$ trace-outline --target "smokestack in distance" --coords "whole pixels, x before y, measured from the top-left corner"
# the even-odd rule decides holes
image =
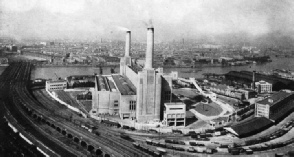
[[[126,31],[126,36],[125,51],[125,57],[129,57],[130,55],[131,41],[131,31]]]
[[[154,45],[154,28],[152,27],[148,27],[147,30],[147,41],[146,56],[145,65],[145,69],[152,69],[153,67],[153,61]]]
[[[255,75],[256,71],[253,71],[252,82],[252,88],[254,91],[255,87]]]

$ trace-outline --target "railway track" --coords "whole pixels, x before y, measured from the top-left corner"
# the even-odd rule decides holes
[[[21,83],[20,78],[25,79],[28,77],[24,75],[22,71],[27,71],[28,67],[28,63],[24,64],[26,65],[20,64],[19,68],[17,68],[16,72],[11,79],[7,79],[10,83],[11,84],[5,88],[9,90],[5,90],[5,91],[9,96],[7,100],[8,100],[8,102],[6,106],[15,119],[17,119],[18,123],[22,125],[25,129],[25,131],[29,132],[34,135],[37,139],[41,140],[45,145],[50,146],[54,151],[63,156],[75,156],[75,155],[66,149],[58,145],[50,139],[41,133],[40,132],[39,130],[32,126],[35,125],[27,119],[24,114],[23,115],[17,107],[16,109],[15,103],[16,97],[15,99],[16,87]]]
[[[12,83],[16,85],[10,87],[12,92],[13,90],[14,97],[11,99],[15,99],[22,104],[28,106],[36,112],[46,117],[51,119],[65,128],[83,136],[83,138],[87,138],[94,143],[98,143],[99,145],[109,147],[118,154],[122,156],[149,156],[149,155],[141,151],[134,148],[131,143],[120,139],[119,137],[111,136],[106,137],[98,136],[98,137],[82,128],[76,126],[65,121],[60,117],[57,116],[51,117],[52,113],[49,112],[45,107],[51,105],[57,107],[56,102],[52,102],[52,100],[44,100],[44,99],[40,102],[35,99],[27,89],[26,85],[29,80],[30,68],[31,68],[30,63],[22,63],[26,65],[17,68],[16,72],[12,74],[13,80],[10,81],[10,85]]]
[[[132,149],[132,151],[137,153],[139,154],[136,154],[134,153],[129,155],[134,156],[144,156],[144,153],[141,152],[135,149],[134,151],[134,147],[132,145],[132,143],[125,141],[127,142],[125,142],[117,136],[113,137],[110,133],[109,135],[109,130],[104,130],[106,131],[102,134],[106,136],[98,136],[98,137],[87,131],[86,131],[89,136],[94,136],[93,138],[97,139],[99,141],[103,144],[114,145],[118,145],[121,147],[127,147],[128,149]],[[61,105],[51,100],[51,99],[44,95],[39,92],[36,93],[40,93],[36,95],[40,99],[38,99],[42,104],[46,104],[48,105],[43,105],[50,108],[59,109],[57,108],[62,108],[64,109]],[[85,129],[78,127],[77,129],[81,131],[85,131]],[[68,124],[66,124],[64,125],[68,126]],[[145,154],[146,156],[148,155],[146,154]],[[119,149],[121,149],[120,147]],[[123,149],[122,151],[124,151]]]
[[[38,122],[36,122],[27,114],[25,112],[21,106],[15,105],[14,105],[18,113],[16,114],[19,116],[23,117],[32,123],[37,130],[46,136],[50,136],[45,130],[41,129],[41,127],[42,123]],[[52,141],[57,144],[60,145],[70,152],[73,154],[71,155],[78,156],[84,156],[84,155],[74,149],[71,148],[67,146],[57,139],[53,138],[51,138]],[[18,101],[15,98],[13,99],[15,102],[11,104],[21,103],[20,102],[16,102]],[[16,113],[15,109],[13,112],[14,113]]]
[[[15,78],[18,78],[22,76],[20,73],[21,70],[25,70],[26,69],[22,68],[23,63],[19,63],[15,65],[14,65],[8,69],[7,68],[8,72],[4,71],[4,75],[1,75],[1,82],[0,86],[1,98],[7,105],[5,105],[13,115],[13,116],[19,123],[23,127],[26,132],[29,132],[39,139],[44,144],[58,147],[58,154],[64,155],[68,155],[73,156],[73,154],[57,145],[54,143],[50,142],[50,140],[46,137],[38,132],[35,128],[33,128],[31,123],[30,123],[24,118],[19,114],[18,110],[14,108],[11,96],[11,90],[16,82]]]

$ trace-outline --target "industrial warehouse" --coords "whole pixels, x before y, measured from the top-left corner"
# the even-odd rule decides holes
[[[294,105],[293,107],[294,98],[294,94],[292,91],[286,90],[284,91],[280,91],[262,100],[255,103],[255,113],[254,118],[248,121],[242,123],[242,122],[227,128],[226,129],[233,134],[239,137],[244,137],[256,134],[257,133],[264,130],[269,127],[276,123],[276,124],[288,115],[294,111]]]

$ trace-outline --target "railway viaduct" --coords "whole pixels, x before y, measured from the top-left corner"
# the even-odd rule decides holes
[[[57,131],[61,134],[68,138],[73,140],[74,142],[79,144],[83,147],[87,149],[89,152],[94,153],[99,156],[109,157],[112,155],[110,155],[111,153],[104,150],[99,145],[95,144],[86,138],[82,135],[79,135],[73,131],[65,128],[65,127],[55,122],[56,121],[48,117],[45,117],[41,114],[33,109],[32,109],[24,104],[22,104],[24,109],[28,115],[32,117],[40,122],[45,123],[49,126]]]

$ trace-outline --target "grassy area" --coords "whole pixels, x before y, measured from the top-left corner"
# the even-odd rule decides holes
[[[79,102],[84,105],[86,112],[87,110],[89,113],[92,108],[92,101],[88,101],[82,100]]]
[[[195,122],[191,124],[190,124],[187,126],[185,127],[192,129],[208,128],[209,128],[210,125],[206,122],[202,120],[199,120]]]
[[[219,115],[222,111],[222,109],[218,104],[214,103],[205,104],[203,103],[198,103],[198,105],[196,105],[194,109],[198,112],[204,115],[209,116],[215,116]]]
[[[74,107],[79,108],[80,108],[78,104],[75,99],[74,99],[69,95],[70,94],[61,90],[59,91],[55,91],[58,96],[58,98],[65,102],[66,103]]]
[[[199,95],[198,91],[195,89],[173,89],[173,93],[177,95],[181,95],[186,97],[189,98],[193,98],[198,95]]]
[[[238,100],[230,98],[224,97],[226,96],[220,96],[219,94],[218,99],[219,99],[223,101],[231,106],[235,109],[239,109],[240,108],[236,106],[233,104],[238,104],[239,103]]]

